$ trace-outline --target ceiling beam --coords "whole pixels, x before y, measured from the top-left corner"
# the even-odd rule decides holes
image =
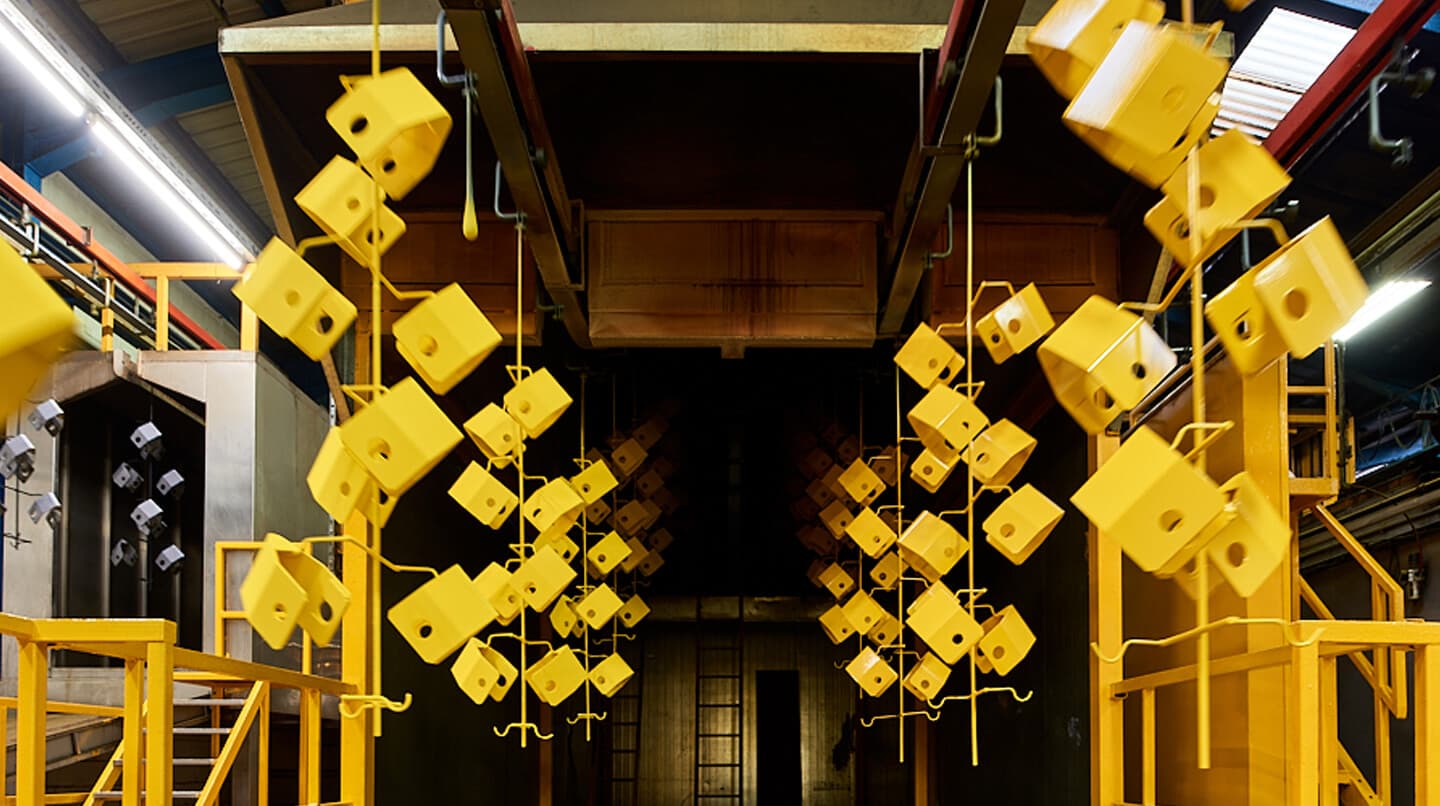
[[[528,242],[547,292],[560,309],[561,318],[572,340],[582,348],[590,345],[588,321],[579,295],[584,286],[571,278],[576,238],[571,222],[571,210],[524,50],[509,0],[442,0],[466,69],[475,76],[475,99],[497,155],[517,210],[524,216]]]
[[[879,334],[886,337],[899,332],[925,272],[926,256],[945,219],[945,213],[965,168],[964,140],[976,131],[1023,7],[1023,0],[956,0],[934,84],[926,95],[924,139],[913,146],[908,166],[898,197],[889,258],[893,273],[890,290],[880,316]],[[956,65],[953,82],[947,82],[950,62]]]
[[[1361,25],[1348,43],[1268,136],[1264,145],[1286,169],[1291,169],[1329,132],[1338,124],[1341,117],[1364,92],[1370,80],[1384,70],[1392,60],[1396,44],[1410,41],[1440,8],[1440,0],[1384,0]]]

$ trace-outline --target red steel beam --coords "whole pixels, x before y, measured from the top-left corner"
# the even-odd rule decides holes
[[[1370,80],[1384,70],[1391,60],[1397,43],[1411,41],[1428,19],[1440,11],[1440,0],[1384,0],[1368,17],[1349,42],[1265,140],[1265,146],[1287,169],[1292,168],[1316,143],[1323,135],[1334,127],[1343,113],[1365,90]]]
[[[155,289],[111,252],[103,246],[6,165],[0,162],[0,191],[17,202],[27,206],[34,216],[69,242],[74,249],[94,261],[122,286],[153,305],[157,302]],[[208,349],[224,350],[226,346],[189,317],[172,307],[168,317],[172,323]]]

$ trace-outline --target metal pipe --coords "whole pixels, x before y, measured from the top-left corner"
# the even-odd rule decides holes
[[[442,86],[455,86],[466,82],[469,73],[467,72],[456,75],[446,74],[444,67],[445,43],[445,32],[447,24],[447,13],[443,9],[437,14],[436,31],[436,77]]]

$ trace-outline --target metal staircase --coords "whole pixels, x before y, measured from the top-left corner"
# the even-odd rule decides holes
[[[172,766],[176,787],[172,792],[172,801],[214,806],[241,748],[252,729],[268,733],[267,702],[270,684],[261,682],[213,680],[211,696],[194,699],[176,699],[173,704],[177,714],[189,713],[194,715],[178,721],[171,731],[175,742]],[[125,801],[125,791],[116,787],[128,762],[123,756],[123,745],[116,749],[84,801],[84,806]],[[266,770],[260,769],[260,780],[266,781]],[[237,691],[245,696],[227,696]]]
[[[743,727],[744,723],[743,628],[741,604],[737,598],[735,613],[708,619],[701,599],[697,598],[695,699],[694,802],[699,803],[743,802]]]

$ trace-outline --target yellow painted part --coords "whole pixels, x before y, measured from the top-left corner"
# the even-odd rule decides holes
[[[520,424],[527,437],[536,438],[545,432],[571,405],[572,399],[547,369],[540,369],[525,377],[503,395],[504,410]]]
[[[1175,151],[1178,143],[1183,147],[1193,133],[1192,121],[1205,118],[1211,94],[1217,91],[1229,68],[1225,61],[1208,54],[1195,41],[1171,29],[1144,22],[1128,22],[1114,44],[1063,113],[1063,122],[1095,151],[1122,170],[1129,172],[1137,161],[1162,157]]]
[[[653,526],[664,513],[664,512],[656,502],[649,500],[642,500],[640,503],[642,516],[639,525],[639,530],[647,530]]]
[[[659,570],[664,564],[664,559],[661,553],[656,550],[649,550],[639,564],[638,568],[641,573],[647,577],[651,576]]]
[[[854,462],[860,457],[861,447],[857,436],[852,435],[847,437],[837,444],[835,449],[837,461],[847,465]]]
[[[861,459],[856,459],[839,475],[839,483],[852,500],[863,506],[869,506],[886,488],[886,484],[877,473]]]
[[[1220,340],[1232,362],[1244,374],[1253,375],[1284,355],[1286,351],[1285,344],[1255,292],[1254,282],[1255,272],[1252,270],[1243,274],[1226,288],[1208,301],[1204,309],[1206,318]]]
[[[625,542],[631,552],[620,562],[620,570],[625,573],[631,573],[636,570],[649,554],[649,550],[638,537],[628,537]]]
[[[1224,510],[1225,500],[1218,486],[1147,426],[1138,427],[1099,470],[1096,471],[1070,499],[1102,532],[1115,541],[1140,568],[1149,573],[1174,574],[1201,549],[1209,527]]]
[[[1008,496],[984,521],[982,525],[988,543],[1015,565],[1023,564],[1042,543],[1063,517],[1064,510],[1028,483]]]
[[[826,507],[835,501],[836,494],[824,477],[811,479],[806,488],[806,495],[819,507]]]
[[[1009,484],[1020,471],[1036,446],[1036,440],[1021,428],[1007,419],[1001,419],[993,423],[976,437],[972,445],[961,452],[961,459],[970,465],[976,479],[980,484],[999,487]]]
[[[560,704],[578,689],[587,680],[585,669],[571,647],[563,646],[549,652],[527,670],[526,679],[538,698],[552,707]]]
[[[1032,59],[1037,67],[1059,94],[1069,100],[1076,95],[1113,46],[1119,34],[1129,22],[1136,20],[1151,23],[1159,22],[1164,13],[1164,4],[1156,0],[1062,0],[1051,7],[1030,33],[1027,44]]]
[[[840,605],[836,604],[827,609],[818,619],[824,632],[833,643],[838,645],[854,634],[855,628],[849,621]]]
[[[938,384],[947,384],[954,380],[964,367],[965,359],[944,338],[926,324],[921,322],[892,359],[898,368],[923,388],[928,389]]]
[[[586,508],[585,513],[586,518],[590,523],[598,524],[607,522],[610,516],[612,511],[610,507],[604,500],[597,501]]]
[[[797,530],[797,539],[814,553],[821,555],[832,555],[838,548],[838,541],[825,529],[815,524],[806,524]],[[814,514],[818,515],[818,511]]]
[[[648,456],[647,450],[642,446],[640,442],[632,438],[623,442],[612,451],[610,461],[614,466],[620,478],[627,479],[633,475],[640,467]]]
[[[0,420],[19,410],[29,392],[73,340],[74,318],[69,307],[8,243],[0,242],[0,287],[5,291],[0,296],[0,379]]]
[[[525,560],[514,573],[512,584],[520,593],[526,604],[537,613],[545,611],[575,578],[576,572],[550,547],[542,546],[530,557]]]
[[[425,662],[437,665],[493,621],[496,614],[489,602],[479,591],[461,566],[453,565],[438,576],[424,583],[392,607],[387,614],[387,619]]]
[[[523,452],[523,435],[520,425],[498,405],[490,403],[464,423],[464,430],[486,458],[492,461],[496,468],[506,468],[518,453]]]
[[[1006,676],[1028,653],[1035,643],[1035,636],[1014,606],[1007,606],[985,621],[982,627],[984,634],[977,646],[988,664],[997,675]]]
[[[630,436],[648,451],[656,445],[668,429],[669,425],[665,418],[657,415],[633,429]]]
[[[841,501],[834,501],[823,509],[820,515],[822,523],[832,536],[838,539],[844,536],[853,519],[853,515]]]
[[[652,470],[643,474],[636,480],[635,487],[639,494],[648,498],[657,494],[664,486],[665,479],[658,473]]]
[[[1040,364],[1059,402],[1084,430],[1091,434],[1099,434],[1121,413],[1137,405],[1177,363],[1176,356],[1162,338],[1143,320],[1102,297],[1091,296],[1041,344],[1038,354]]]
[[[355,414],[339,428],[345,448],[364,466],[382,489],[392,497],[400,496],[434,467],[464,439],[462,435],[414,378],[405,378]]]
[[[602,462],[594,462],[570,479],[571,486],[575,489],[584,503],[588,506],[599,502],[617,486],[617,480],[606,463]]]
[[[606,576],[618,565],[630,555],[631,551],[624,539],[616,531],[611,531],[589,549],[586,556],[587,565],[590,575],[597,578]]]
[[[618,653],[613,653],[590,670],[589,682],[598,692],[607,697],[612,697],[634,676],[634,671]]]
[[[650,533],[648,537],[648,544],[651,549],[655,551],[666,551],[673,542],[673,536],[668,529],[663,528]]]
[[[408,68],[387,70],[376,77],[367,75],[341,77],[347,92],[326,111],[326,120],[391,198],[401,199],[432,170],[452,126],[451,116]]]
[[[477,638],[470,638],[451,666],[451,673],[460,689],[477,705],[482,705],[490,698],[499,677],[499,671],[482,652],[484,646]]]
[[[623,602],[608,584],[603,583],[584,596],[577,605],[577,611],[582,620],[592,629],[601,630],[613,619],[623,606]]]
[[[300,616],[308,601],[307,591],[281,565],[278,552],[267,543],[257,552],[240,589],[240,597],[247,621],[255,631],[272,649],[281,650],[287,645]]]
[[[624,627],[633,628],[650,613],[650,608],[638,594],[631,596],[625,603],[617,615]]]
[[[890,552],[881,557],[869,570],[868,575],[878,588],[885,590],[891,590],[899,580],[906,566],[896,552]]]
[[[397,351],[436,394],[444,395],[488,358],[501,343],[500,333],[458,283],[452,283],[419,303],[395,322],[392,331],[395,338]]]
[[[618,531],[628,535],[633,535],[644,529],[643,525],[649,517],[649,512],[641,501],[635,500],[625,504],[616,512],[614,521]]]
[[[937,492],[948,478],[959,459],[958,454],[943,457],[931,451],[927,448],[920,453],[908,469],[910,478],[930,493]]]
[[[934,582],[907,609],[905,623],[941,660],[950,665],[957,663],[983,635],[982,627],[957,601],[954,594],[940,582]]]
[[[499,530],[518,504],[518,496],[478,463],[471,462],[449,490],[449,495],[477,520],[492,529]]]
[[[849,493],[839,481],[845,470],[838,464],[833,464],[818,481],[830,492],[834,499],[842,502],[848,507],[855,503]]]
[[[1214,534],[1207,550],[1211,561],[1239,596],[1249,598],[1283,564],[1290,541],[1290,527],[1269,501],[1258,483],[1247,473],[1241,472],[1226,481],[1220,488],[1227,501],[1226,507],[1234,513],[1234,518]]]
[[[886,611],[883,616],[869,629],[867,636],[879,647],[888,647],[896,640],[902,629],[902,625],[899,619]]]
[[[820,583],[837,599],[843,598],[855,585],[853,577],[838,563],[830,563],[826,569],[819,574]]]
[[[578,492],[571,486],[568,480],[557,478],[540,487],[525,501],[522,511],[525,519],[537,529],[543,532],[559,525],[566,531],[577,522],[584,508],[584,503]]]
[[[927,701],[937,696],[947,682],[951,669],[933,653],[925,653],[906,675],[903,682],[905,688],[922,701]]]
[[[1326,216],[1268,257],[1253,270],[1255,291],[1273,326],[1292,355],[1302,359],[1322,345],[1359,310],[1368,296],[1368,288],[1330,217]]]
[[[496,612],[496,621],[502,625],[509,625],[521,611],[523,604],[522,598],[513,583],[513,576],[500,564],[492,562],[475,577],[472,583],[480,594],[492,607]]]
[[[927,449],[938,455],[947,456],[956,454],[989,424],[988,418],[969,397],[951,388],[944,386],[937,386],[930,389],[917,405],[908,412],[907,420]]]
[[[845,530],[845,534],[856,543],[867,556],[877,559],[885,553],[896,541],[896,533],[872,510],[866,507],[858,512]]]
[[[856,591],[841,608],[847,620],[858,633],[867,634],[887,616],[886,611],[871,597],[863,591]]]
[[[866,694],[873,697],[880,697],[898,678],[898,673],[870,647],[865,647],[846,667],[847,672]]]
[[[579,554],[580,548],[569,536],[569,530],[573,527],[573,523],[562,521],[542,532],[532,541],[535,547],[547,546],[553,550],[568,564]]]
[[[1010,357],[1020,353],[1037,342],[1054,328],[1054,321],[1035,283],[1030,283],[975,322],[975,332],[996,364],[1002,363]]]
[[[482,655],[497,671],[497,681],[490,693],[490,698],[497,702],[502,701],[519,678],[518,668],[497,650],[489,646],[482,646],[480,650]]]
[[[350,593],[330,569],[312,556],[301,551],[279,553],[281,564],[307,593],[307,603],[299,615],[298,624],[316,645],[328,646],[338,630],[351,601]],[[275,535],[267,535],[266,542],[270,542]]]
[[[367,471],[346,449],[339,428],[331,427],[305,478],[313,498],[321,508],[335,520],[344,523],[361,503],[373,499],[372,480]]]
[[[813,479],[823,477],[828,470],[834,463],[833,457],[825,450],[817,447],[811,450],[802,462],[800,467],[806,476]]]
[[[1145,227],[1182,266],[1192,266],[1212,255],[1237,234],[1235,225],[1259,215],[1289,184],[1292,179],[1268,151],[1238,129],[1230,129],[1220,136],[1201,145],[1197,153],[1200,180],[1199,189],[1200,209],[1192,214],[1189,208],[1188,166],[1183,165],[1161,186],[1165,195],[1144,217]],[[1191,246],[1190,228],[1192,220],[1199,230],[1200,248],[1198,254]]]
[[[562,639],[570,637],[575,631],[578,624],[578,617],[572,599],[568,596],[561,595],[551,608],[549,619],[557,637]]]
[[[233,293],[276,333],[292,342],[312,360],[320,360],[330,353],[335,344],[357,318],[356,306],[322,277],[312,266],[281,240],[273,238],[262,251],[251,268],[233,288]]]
[[[295,198],[297,205],[319,226],[321,230],[362,267],[371,268],[371,243],[372,215],[376,202],[375,186],[370,177],[355,163],[337,156],[328,163]],[[380,234],[379,253],[383,256],[406,231],[406,223],[383,202],[380,207]]]
[[[908,525],[899,539],[897,546],[901,559],[932,582],[936,582],[951,570],[959,560],[963,558],[970,548],[969,541],[943,519],[929,512],[923,512]]]

